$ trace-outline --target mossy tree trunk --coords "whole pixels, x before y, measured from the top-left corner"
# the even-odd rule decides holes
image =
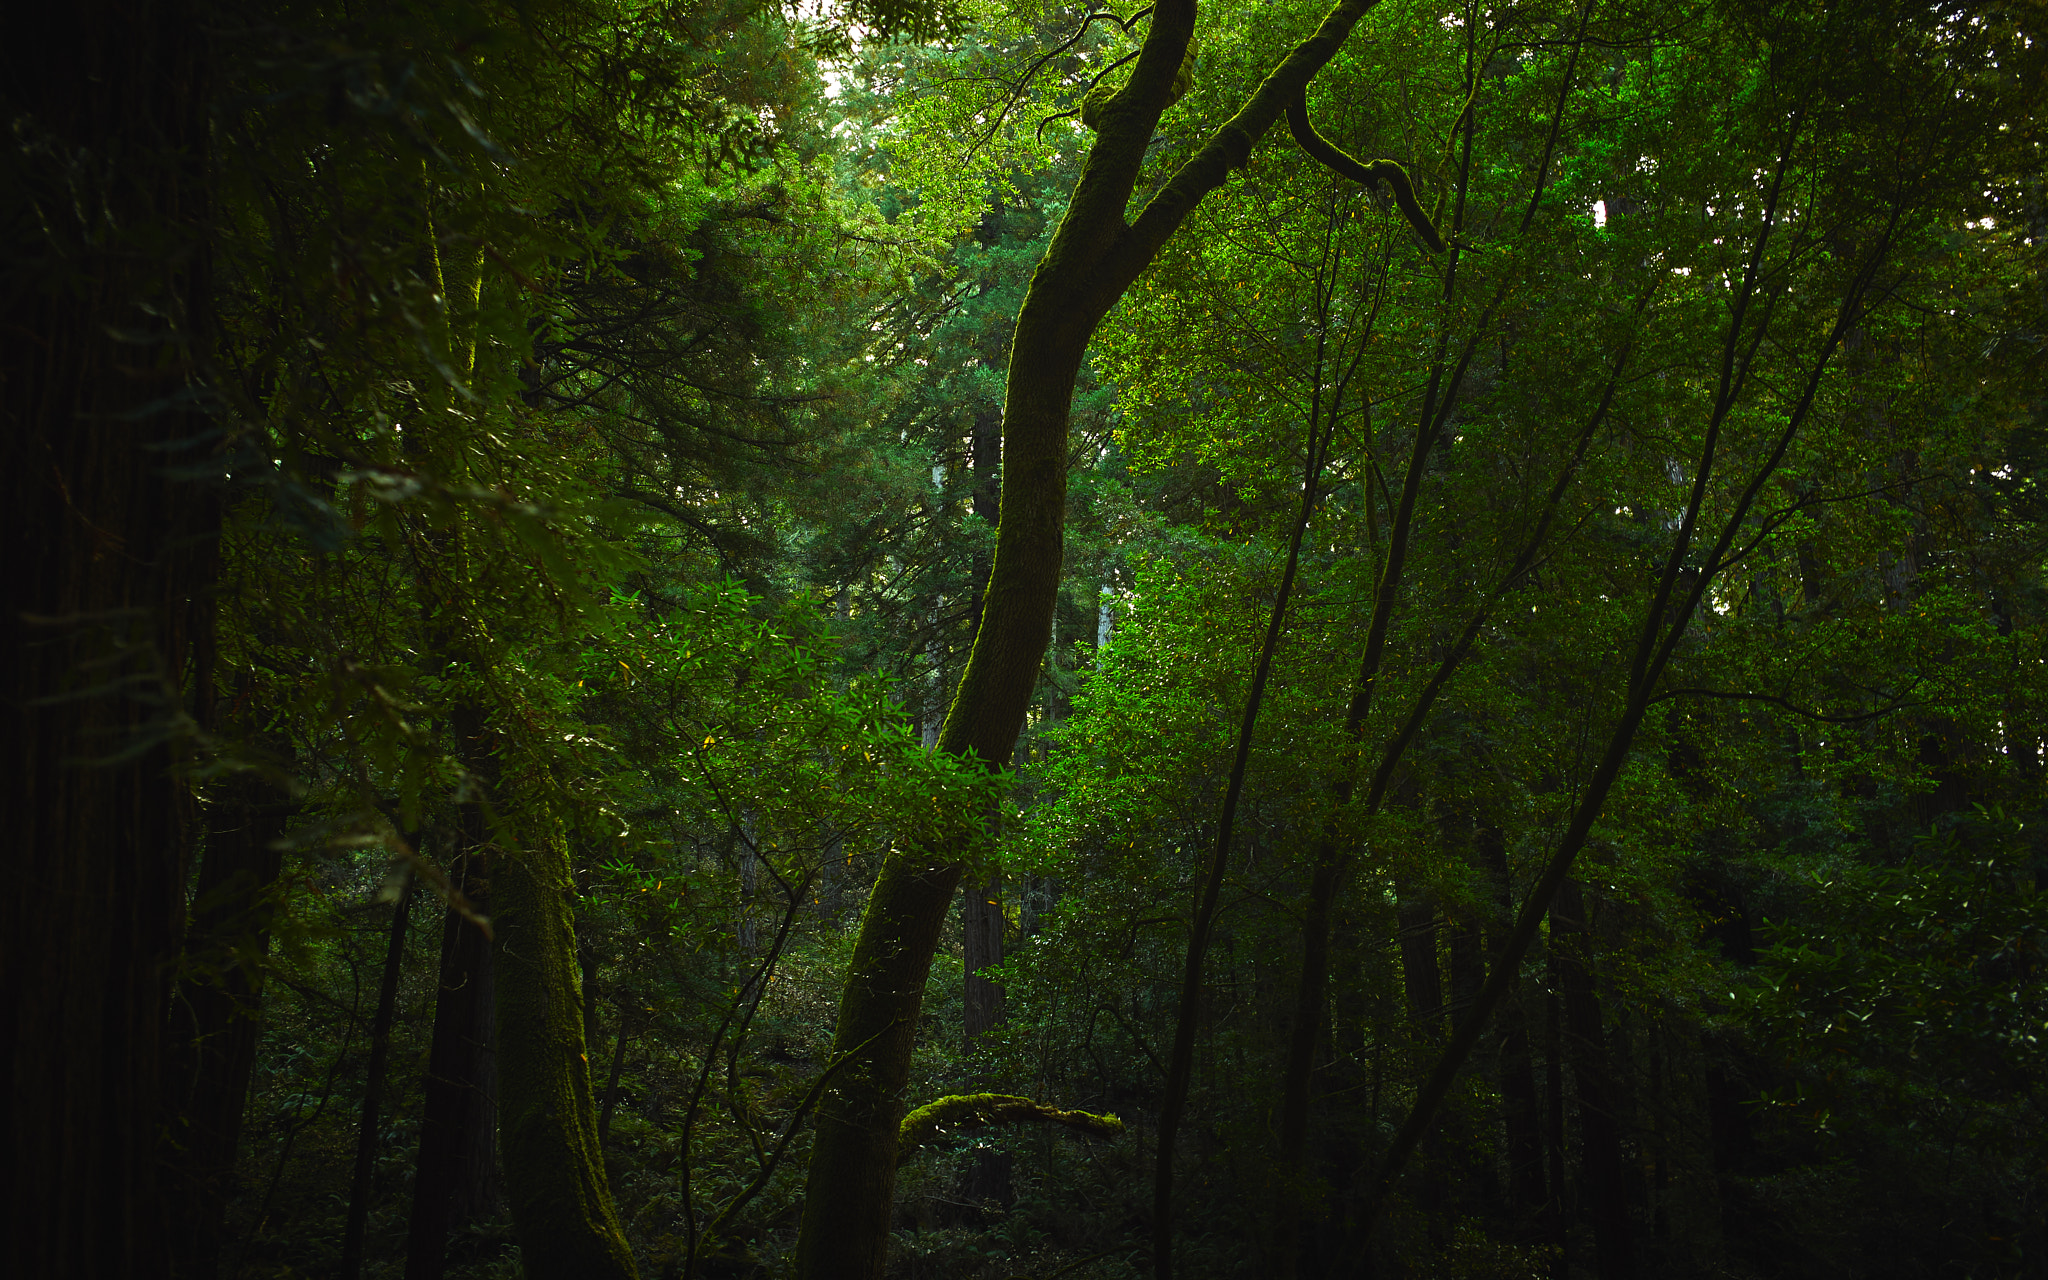
[[[571,904],[574,893],[566,844],[557,836],[535,841],[517,855],[494,859],[491,880],[494,915],[493,974],[496,1004],[499,1137],[507,1193],[528,1280],[629,1280],[637,1274],[613,1205],[598,1141],[584,1029],[583,1002]]]
[[[1003,482],[997,546],[973,649],[940,736],[939,748],[999,768],[1008,764],[1027,711],[1050,634],[1062,564],[1070,405],[1085,349],[1097,326],[1202,198],[1222,185],[1376,1],[1344,0],[1330,8],[1314,33],[1280,60],[1235,116],[1218,128],[1131,221],[1125,217],[1151,139],[1185,58],[1196,22],[1194,0],[1168,0],[1156,7],[1133,73],[1095,117],[1097,135],[1060,227],[1031,281],[1012,342],[1003,418]],[[848,1055],[820,1110],[798,1252],[803,1277],[880,1277],[885,1266],[898,1137],[915,1029],[931,960],[962,877],[958,846],[935,844],[896,851],[885,861],[864,914],[835,1029],[835,1055]]]

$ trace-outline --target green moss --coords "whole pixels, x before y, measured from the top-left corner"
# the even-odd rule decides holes
[[[494,930],[501,1150],[507,1190],[526,1275],[532,1280],[634,1280],[636,1271],[615,1211],[599,1149],[584,1034],[579,970],[575,956],[568,857],[559,839],[499,861],[493,869]]]
[[[1105,82],[1097,82],[1085,95],[1079,111],[1079,119],[1084,126],[1093,129],[1099,128],[1101,116],[1115,96],[1122,91],[1123,84],[1113,86]],[[1193,86],[1199,43],[1191,38],[1181,64],[1177,69],[1165,107],[1170,107],[1179,101]]]
[[[1122,1133],[1125,1126],[1118,1116],[1057,1109],[1020,1096],[985,1093],[942,1097],[907,1114],[899,1128],[898,1163],[921,1148],[950,1132],[993,1125],[1035,1122],[1058,1124],[1093,1137],[1113,1137]]]

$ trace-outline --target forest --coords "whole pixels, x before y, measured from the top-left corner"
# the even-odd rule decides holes
[[[0,1258],[23,1280],[1076,1280],[1372,1277],[1376,1280],[1982,1280],[2048,1275],[2048,5],[2030,0],[71,0],[23,6],[0,45],[0,522],[0,867]]]

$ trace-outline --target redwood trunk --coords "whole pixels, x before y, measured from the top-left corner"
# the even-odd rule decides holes
[[[1562,986],[1567,1048],[1578,1098],[1587,1202],[1593,1224],[1599,1280],[1631,1280],[1635,1273],[1632,1233],[1627,1209],[1626,1170],[1621,1149],[1617,1091],[1608,1070],[1602,1015],[1593,979],[1590,937],[1585,921],[1583,893],[1578,883],[1568,880],[1559,889],[1551,914],[1552,943]]]
[[[386,956],[380,982],[378,1002],[372,1020],[369,1055],[359,1115],[357,1141],[344,1234],[340,1274],[344,1280],[356,1280],[361,1271],[368,1214],[381,1121],[391,1033],[403,964],[410,910],[416,882],[408,869],[389,924]]]
[[[0,53],[0,107],[11,128],[0,206],[8,241],[0,289],[9,334],[0,349],[0,762],[0,875],[8,886],[0,926],[0,1224],[10,1273],[26,1276],[153,1278],[168,1270],[160,1166],[169,992],[180,940],[193,813],[177,769],[192,689],[207,680],[205,632],[218,504],[207,488],[165,474],[207,448],[208,422],[191,408],[190,373],[205,344],[186,302],[205,295],[202,197],[207,138],[206,26],[182,0],[81,0],[12,10]]]
[[[235,1192],[235,1162],[260,1026],[262,963],[270,948],[273,905],[271,891],[282,863],[281,841],[294,805],[264,796],[267,784],[251,773],[224,781],[208,815],[205,848],[193,900],[201,906],[186,941],[187,970],[201,976],[186,981],[177,1004],[174,1033],[180,1041],[173,1060],[168,1102],[175,1119],[167,1220],[174,1271],[193,1280],[210,1280],[219,1273],[227,1207]]]
[[[633,1280],[637,1272],[615,1211],[597,1139],[572,912],[573,886],[567,849],[559,833],[541,832],[526,848],[493,861],[493,965],[501,1151],[508,1200],[520,1243],[524,1273],[531,1280]]]
[[[409,1227],[406,1280],[440,1280],[446,1269],[448,1236],[489,1214],[496,1199],[495,1090],[492,1069],[492,977],[489,942],[479,925],[450,908],[444,918],[438,987]],[[474,855],[458,871],[457,885],[478,915],[489,915],[488,886]]]
[[[1441,1039],[1444,1010],[1443,994],[1437,942],[1438,923],[1433,904],[1425,897],[1416,897],[1402,904],[1398,910],[1399,941],[1409,1016],[1420,1037],[1431,1041]]]
[[[1539,1103],[1526,1010],[1519,980],[1502,1000],[1498,1020],[1501,1042],[1499,1074],[1508,1168],[1508,1188],[1519,1238],[1531,1240],[1546,1199]],[[1511,875],[1501,830],[1489,825],[1478,832],[1477,851],[1481,870],[1492,882],[1498,924],[1490,931],[1489,950],[1496,958],[1503,949],[1513,911]]]

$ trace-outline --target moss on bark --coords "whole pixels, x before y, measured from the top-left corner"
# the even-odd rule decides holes
[[[996,549],[973,646],[940,737],[939,749],[999,769],[1008,764],[1028,709],[1049,638],[1062,565],[1070,408],[1080,366],[1095,328],[1203,197],[1223,184],[1377,0],[1336,0],[1314,32],[1285,55],[1244,105],[1127,221],[1126,214],[1162,111],[1173,95],[1195,30],[1195,0],[1160,0],[1131,76],[1095,113],[1095,137],[1064,217],[1030,283],[1012,341],[1003,415],[1003,486]],[[890,854],[869,897],[840,1009],[833,1051],[851,1056],[820,1107],[797,1254],[797,1274],[805,1280],[884,1275],[904,1089],[930,962],[963,874],[958,849],[941,840]]]
[[[982,1093],[942,1097],[907,1114],[899,1128],[898,1157],[899,1165],[923,1147],[950,1132],[993,1125],[1037,1122],[1058,1124],[1089,1136],[1114,1137],[1124,1132],[1124,1122],[1117,1116],[1058,1109],[1021,1096]]]
[[[497,861],[493,871],[494,955],[501,1149],[506,1186],[529,1280],[633,1280],[637,1273],[615,1211],[597,1141],[571,905],[573,891],[566,848],[556,836],[518,856]]]

